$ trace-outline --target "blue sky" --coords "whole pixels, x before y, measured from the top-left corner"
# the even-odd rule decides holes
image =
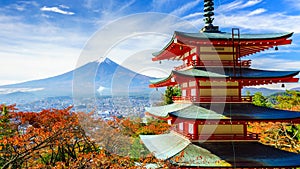
[[[180,31],[193,30],[198,31],[203,27],[203,0],[150,0],[146,1],[136,0],[125,1],[121,0],[50,0],[23,1],[17,0],[2,0],[0,4],[0,56],[2,63],[0,67],[0,85],[14,83],[54,76],[74,69],[78,64],[82,51],[98,32],[104,30],[106,26],[127,16],[142,13],[155,12],[180,18],[195,27],[191,30],[183,25],[175,28]],[[253,68],[284,70],[300,70],[300,0],[215,0],[215,19],[214,24],[219,26],[222,31],[231,31],[231,27],[239,27],[242,33],[287,32],[295,32],[292,45],[280,47],[278,51],[271,50],[248,57],[253,60]],[[156,36],[150,35],[145,36],[141,35],[129,38],[115,46],[108,55],[112,60],[129,67],[134,65],[132,58],[141,58],[141,55],[148,55],[141,59],[151,62],[151,57],[150,53],[163,47],[170,39],[174,30],[170,29],[164,30],[164,35]],[[162,19],[158,17],[156,19],[144,20],[136,24],[121,24],[119,31],[125,30],[129,27],[141,27],[158,21]],[[129,17],[127,21],[134,23],[136,17]],[[130,59],[123,59],[133,55]],[[137,65],[135,69],[141,68]],[[158,66],[157,70],[161,71]]]

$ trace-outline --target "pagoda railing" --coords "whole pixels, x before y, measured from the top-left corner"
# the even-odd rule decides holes
[[[174,102],[196,102],[194,103],[200,102],[204,102],[202,103],[209,102],[229,102],[227,103],[234,102],[244,102],[249,103],[247,102],[252,102],[252,96],[244,96],[240,97],[236,96],[207,96],[209,97],[203,96],[199,97],[195,96],[173,96],[172,98]]]
[[[207,67],[211,67],[215,66],[218,67],[222,66],[227,67],[231,67],[235,65],[235,66],[248,67],[251,65],[251,60],[237,60],[235,64],[233,60],[222,60],[224,61],[216,60],[207,60],[203,61],[199,61],[201,62],[193,61],[190,63],[184,64],[177,67],[174,67],[175,70],[180,70],[188,68],[195,66]]]
[[[206,134],[193,134],[178,130],[174,129],[172,130],[182,135],[191,140],[199,140],[204,141],[206,140],[211,141],[215,141],[219,140],[226,141],[243,140],[250,141],[255,141],[259,140],[259,137],[260,135],[256,133],[249,132],[248,131],[246,135],[242,134]]]

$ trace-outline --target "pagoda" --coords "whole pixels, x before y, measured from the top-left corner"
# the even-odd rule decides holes
[[[171,126],[171,130],[168,134],[154,135],[140,135],[141,139],[147,148],[159,159],[169,161],[174,168],[256,168],[284,168],[288,169],[300,167],[300,154],[292,153],[259,143],[259,134],[250,133],[247,129],[249,122],[277,122],[300,123],[300,112],[296,112],[256,106],[252,104],[252,96],[242,96],[242,87],[267,84],[296,82],[300,79],[295,77],[300,71],[275,71],[255,69],[251,68],[251,60],[243,60],[244,57],[272,48],[278,51],[278,46],[291,44],[292,33],[248,34],[241,34],[239,29],[235,28],[229,33],[221,32],[218,26],[213,26],[214,6],[213,0],[204,0],[204,15],[205,26],[198,33],[175,32],[169,43],[160,51],[154,54],[153,61],[170,60],[182,60],[182,65],[175,67],[168,77],[151,81],[150,87],[155,88],[171,86],[178,86],[182,92],[181,96],[173,97],[174,104],[146,108],[146,116],[166,120]]]

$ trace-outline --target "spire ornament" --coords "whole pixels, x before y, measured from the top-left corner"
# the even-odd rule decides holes
[[[200,30],[203,32],[219,32],[219,28],[218,26],[214,26],[213,24],[214,18],[213,19],[214,13],[214,4],[213,0],[204,0],[204,15],[202,15],[206,18],[203,19],[205,23],[205,26]]]

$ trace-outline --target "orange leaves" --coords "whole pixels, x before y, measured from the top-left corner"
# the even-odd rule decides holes
[[[77,118],[77,115],[71,113],[69,108],[61,110],[52,109],[50,110],[44,110],[38,113],[34,112],[22,112],[14,113],[13,115],[15,122],[19,127],[19,131],[14,135],[1,139],[1,144],[8,148],[5,150],[8,155],[4,160],[10,162],[3,164],[6,167],[14,165],[19,168],[26,167],[38,166],[41,164],[49,164],[53,165],[62,160],[67,164],[81,151],[86,151],[86,149],[92,150],[89,140],[82,131],[77,130],[80,128]],[[77,146],[84,146],[78,149]]]
[[[260,142],[264,144],[270,145],[283,150],[294,152],[300,152],[300,141],[299,141],[295,138],[289,134],[288,130],[292,125],[293,124],[277,122],[275,123],[271,122],[265,123],[260,123],[256,122],[254,123],[250,123],[249,126],[248,131],[255,133],[260,134]]]
[[[139,119],[132,119],[127,118],[123,119],[118,119],[119,122],[120,120],[120,124],[122,128],[122,132],[125,134],[136,137],[137,136],[143,134],[162,134],[169,130],[170,126],[164,121],[154,120],[150,121],[146,124],[141,123],[141,120]]]
[[[165,132],[169,127],[166,122],[158,121],[152,121],[146,125],[142,123],[140,119],[117,119],[109,121],[104,121],[100,119],[93,119],[89,114],[77,113],[77,114],[70,112],[70,107],[62,110],[52,109],[44,110],[40,112],[15,112],[10,110],[5,120],[5,124],[0,126],[11,132],[0,138],[0,165],[4,168],[56,168],[60,169],[65,168],[142,168],[135,166],[135,161],[129,157],[129,152],[132,147],[132,136],[135,137],[144,132],[158,134]],[[148,162],[160,162],[152,156],[141,159],[134,159],[142,164]],[[16,130],[12,130],[13,126]]]

